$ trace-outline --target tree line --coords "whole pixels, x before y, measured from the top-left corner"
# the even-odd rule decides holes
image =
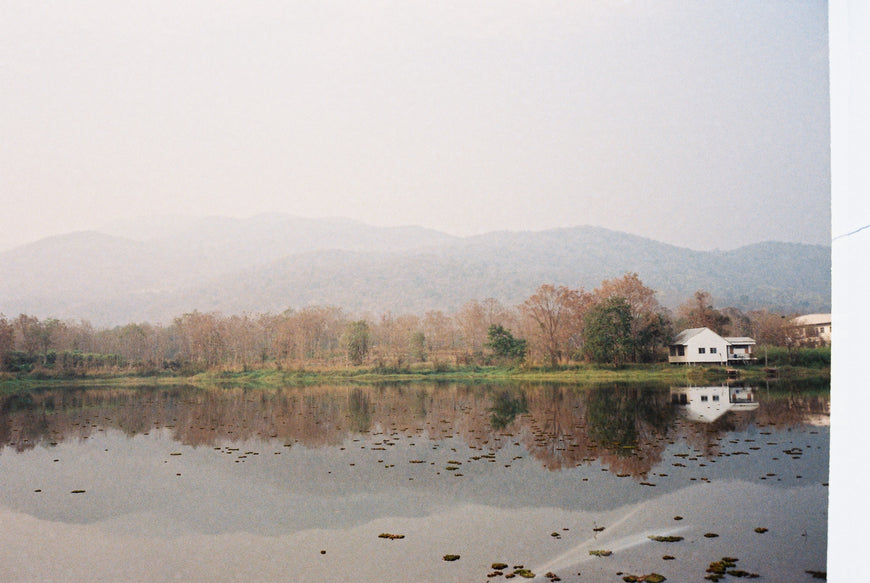
[[[602,282],[594,291],[544,284],[520,305],[506,306],[496,299],[472,300],[450,313],[434,309],[423,314],[348,314],[335,306],[311,306],[282,312],[227,315],[194,311],[175,318],[170,324],[135,323],[97,330],[87,322],[43,319],[23,314],[10,319],[0,313],[0,365],[4,371],[130,369],[142,372],[178,371],[189,372],[220,368],[232,369],[361,366],[399,368],[425,362],[435,367],[471,364],[521,364],[555,366],[584,362],[609,363],[615,365],[665,361],[667,343],[680,329],[706,326],[723,335],[752,336],[761,344],[786,346],[788,316],[767,311],[744,312],[734,308],[715,309],[712,296],[701,289],[673,312],[658,304],[654,290],[644,285],[634,272]]]

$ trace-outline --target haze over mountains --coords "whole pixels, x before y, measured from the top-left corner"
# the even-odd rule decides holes
[[[135,322],[166,322],[186,312],[219,310],[224,313],[280,311],[317,304],[339,306],[351,313],[422,313],[429,309],[453,310],[472,299],[495,298],[510,306],[522,302],[543,282],[593,289],[604,279],[636,271],[644,283],[657,291],[660,303],[673,308],[701,288],[712,293],[717,307],[762,308],[804,313],[830,310],[831,280],[830,247],[776,242],[759,243],[728,251],[694,251],[611,230],[586,226],[531,232],[496,232],[464,238],[420,227],[376,227],[344,219],[306,219],[282,215],[260,215],[248,219],[163,217],[112,224],[97,232],[79,232],[48,238],[0,253],[0,312],[12,317],[22,312],[36,316],[86,320],[99,327]]]

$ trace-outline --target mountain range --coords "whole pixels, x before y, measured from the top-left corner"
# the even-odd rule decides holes
[[[246,219],[164,217],[118,222],[97,230],[50,237],[0,253],[0,312],[11,318],[22,312],[35,316],[86,320],[97,326],[112,326],[132,322],[169,322],[174,317],[193,310],[230,313],[277,312],[316,304],[338,306],[350,313],[422,313],[436,308],[450,312],[472,299],[496,298],[507,305],[520,304],[544,282],[592,290],[603,280],[635,271],[646,285],[656,290],[660,303],[673,308],[701,288],[712,293],[717,307],[763,308],[802,313],[831,310],[831,249],[825,246],[775,242],[758,243],[727,251],[697,251],[599,227],[584,226],[537,231],[502,231],[461,238],[422,227],[376,227],[345,219],[307,219],[283,215],[260,215]]]

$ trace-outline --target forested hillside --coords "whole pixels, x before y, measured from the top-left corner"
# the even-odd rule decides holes
[[[601,228],[581,227],[532,232],[499,232],[463,238],[416,227],[380,228],[345,220],[302,219],[278,215],[265,215],[243,220],[220,218],[120,224],[100,232],[77,233],[51,238],[0,253],[0,313],[12,316],[22,313],[43,317],[84,319],[102,327],[144,321],[159,323],[193,310],[231,313],[280,311],[314,305],[336,305],[351,313],[422,313],[428,310],[455,310],[471,299],[493,298],[511,306],[524,300],[542,283],[592,289],[603,280],[634,272],[657,293],[657,298],[665,307],[674,307],[701,288],[710,292],[719,306],[733,306],[746,310],[763,308],[800,313],[830,310],[830,247],[769,242],[727,251],[695,251]]]

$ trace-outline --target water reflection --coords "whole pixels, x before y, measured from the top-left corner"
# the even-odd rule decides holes
[[[490,424],[495,429],[503,429],[515,420],[518,415],[528,413],[528,405],[524,391],[516,394],[507,390],[502,390],[495,393],[492,398],[493,404],[489,410],[491,413]]]
[[[530,566],[539,576],[554,571],[564,581],[613,581],[615,572],[660,572],[672,581],[702,580],[709,561],[725,556],[740,557],[740,565],[771,580],[803,580],[807,570],[825,569],[829,394],[826,387],[669,387],[518,385],[510,386],[408,384],[372,386],[322,386],[267,390],[170,388],[45,390],[0,396],[0,577],[5,581],[179,580],[192,581],[484,581],[494,561]],[[696,420],[685,411],[704,395],[730,408]],[[686,539],[665,549],[647,536],[679,534]],[[614,555],[605,560],[589,556],[590,549],[612,549]],[[385,532],[405,535],[395,542],[378,537]],[[461,561],[443,562],[446,553],[461,554]],[[677,557],[663,565],[663,551]]]
[[[739,412],[756,411],[760,405],[755,399],[757,392],[756,388],[745,386],[734,386],[722,385],[720,386],[700,386],[672,387],[670,391],[671,399],[674,404],[683,405],[678,409],[688,420],[711,423],[730,411]]]
[[[829,397],[826,391],[800,391],[790,387],[774,388],[733,385],[651,388],[632,386],[581,387],[552,385],[487,386],[483,385],[324,386],[270,390],[171,388],[58,389],[19,393],[0,397],[0,448],[21,452],[73,440],[84,440],[112,428],[133,436],[166,429],[175,441],[190,446],[216,446],[233,441],[272,440],[302,444],[310,448],[339,445],[356,436],[378,432],[408,437],[420,436],[436,442],[456,437],[473,449],[497,451],[510,444],[520,444],[547,468],[557,470],[597,461],[617,472],[643,478],[659,462],[667,445],[682,438],[706,455],[717,455],[722,433],[749,426],[825,424],[829,416]]]

